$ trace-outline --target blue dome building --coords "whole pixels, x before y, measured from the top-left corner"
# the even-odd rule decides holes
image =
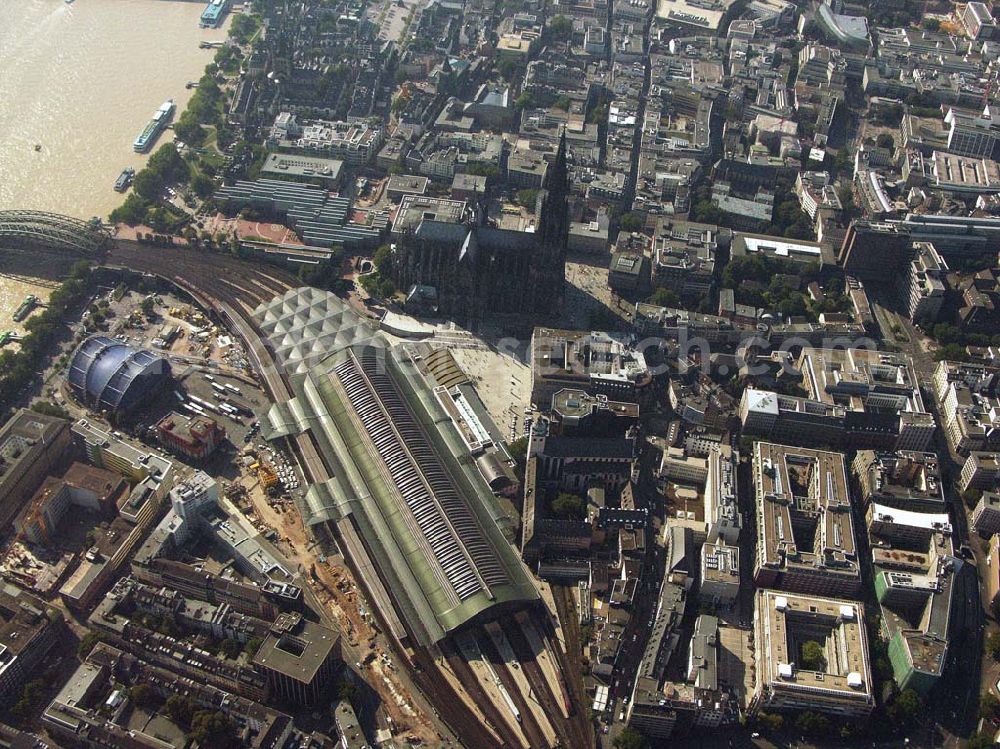
[[[111,412],[115,414],[127,414],[149,395],[162,387],[169,378],[170,366],[166,358],[152,352],[135,348],[105,336],[92,336],[84,341],[75,351],[69,369],[68,380],[72,391],[78,400],[94,410]]]

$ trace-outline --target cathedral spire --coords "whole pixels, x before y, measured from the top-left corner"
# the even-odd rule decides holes
[[[567,241],[569,225],[567,200],[569,193],[568,172],[566,154],[566,140],[565,127],[563,127],[555,160],[548,171],[546,183],[546,193],[541,209],[539,232],[541,243],[546,246],[564,248]]]

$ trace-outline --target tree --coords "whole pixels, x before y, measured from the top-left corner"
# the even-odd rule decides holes
[[[156,695],[153,689],[149,684],[141,683],[132,686],[129,690],[129,697],[133,703],[140,707],[147,707],[155,702]]]
[[[239,643],[233,639],[227,638],[220,643],[219,651],[226,659],[235,659],[241,651]]]
[[[834,163],[836,171],[839,174],[849,170],[852,162],[851,152],[846,148],[841,148],[837,154]]]
[[[573,24],[571,20],[561,15],[557,15],[549,22],[549,29],[552,35],[555,39],[566,40],[572,36],[573,28]]]
[[[644,735],[630,727],[626,727],[613,741],[613,747],[616,749],[648,749],[648,743]]]
[[[722,218],[722,213],[718,206],[709,199],[705,199],[698,202],[694,205],[692,213],[695,220],[702,223],[714,224],[718,224]]]
[[[165,703],[165,708],[168,715],[176,722],[184,726],[189,726],[194,718],[195,710],[195,703],[191,698],[184,696],[175,694],[170,696]]]
[[[962,500],[970,509],[975,507],[978,503],[982,496],[982,491],[972,487],[970,487],[961,493]]]
[[[391,109],[395,115],[404,110],[411,100],[411,96],[405,93],[401,93],[393,100]]]
[[[845,182],[838,188],[837,193],[839,199],[845,212],[850,213],[855,207],[853,187],[849,182]]]
[[[922,28],[928,31],[935,32],[940,31],[940,20],[936,18],[930,17],[924,17],[921,23]]]
[[[757,721],[762,729],[773,733],[780,732],[784,725],[784,718],[779,714],[773,714],[762,712],[757,715]]]
[[[338,698],[343,701],[350,701],[353,697],[356,691],[354,684],[346,678],[339,683],[337,691]]]
[[[112,211],[109,217],[110,222],[114,224],[124,223],[132,227],[143,222],[147,208],[147,201],[141,197],[138,193],[132,192],[126,198],[123,204]]]
[[[203,126],[198,122],[197,118],[192,110],[186,110],[173,125],[173,129],[176,136],[189,145],[200,146],[205,140],[207,132]]]
[[[213,192],[215,185],[212,179],[202,172],[198,172],[191,178],[191,188],[198,197],[203,199],[209,197]]]
[[[377,248],[373,255],[373,263],[376,269],[381,273],[387,273],[391,271],[392,267],[392,251],[391,246],[387,244],[383,244]]]
[[[10,710],[10,716],[16,724],[25,724],[39,706],[39,703],[44,695],[46,684],[44,680],[36,679],[27,683],[23,688],[19,699]]]
[[[997,696],[990,692],[986,692],[981,696],[980,703],[980,717],[987,719],[995,717],[1000,711],[1000,700]]]
[[[233,724],[226,715],[219,711],[201,710],[195,713],[191,722],[191,729],[187,736],[202,746],[218,746],[226,747],[234,745],[236,739]]]
[[[260,27],[260,20],[256,15],[241,13],[232,17],[229,33],[230,38],[240,45],[247,44]]]
[[[994,660],[1000,660],[1000,631],[995,631],[990,633],[986,640],[986,650]]]
[[[163,189],[163,183],[159,173],[147,168],[138,172],[134,178],[132,187],[133,193],[148,202],[154,201],[158,199]]]
[[[82,659],[89,655],[95,644],[101,640],[95,632],[88,632],[81,640],[78,647],[78,656]]]
[[[70,419],[70,414],[66,409],[55,403],[48,401],[37,401],[31,405],[31,410],[37,413],[64,419]]]
[[[572,101],[569,97],[565,95],[561,95],[554,100],[553,107],[561,109],[564,111],[568,111],[572,105]]]
[[[507,444],[507,451],[511,458],[515,461],[517,470],[519,477],[523,479],[527,456],[528,440],[527,436],[522,436]]]
[[[515,101],[515,107],[519,109],[524,109],[534,107],[534,97],[532,93],[526,90],[527,91],[522,92]]]
[[[151,295],[150,295],[143,298],[142,302],[140,303],[140,307],[143,313],[147,318],[151,318],[155,313],[155,298]]]
[[[498,70],[503,79],[509,83],[513,83],[516,79],[520,77],[522,70],[520,63],[516,60],[508,57],[500,60],[498,66]]]
[[[660,307],[679,308],[681,304],[680,296],[675,291],[662,287],[658,287],[649,298],[648,303]]]
[[[820,736],[829,733],[830,729],[830,721],[826,716],[810,711],[803,711],[796,719],[795,725],[798,730],[805,734],[813,736]]]
[[[993,737],[987,733],[977,733],[970,737],[966,744],[966,749],[991,749],[996,746]]]
[[[819,671],[824,671],[826,667],[826,659],[824,650],[822,646],[818,641],[810,640],[803,643],[801,651],[801,666],[804,670]]]
[[[912,689],[906,689],[897,696],[887,710],[889,717],[896,725],[903,726],[907,725],[919,715],[922,709],[922,702],[920,696]]]
[[[517,203],[522,206],[534,210],[539,193],[537,189],[526,188],[518,191],[516,195]]]
[[[151,171],[165,182],[186,182],[190,176],[190,167],[180,155],[174,143],[166,143],[158,148],[150,158],[144,171]]]
[[[892,135],[888,133],[882,133],[877,136],[876,143],[878,147],[887,149],[891,151],[894,150],[895,145],[894,140]]]
[[[645,221],[642,215],[633,211],[622,216],[620,222],[620,226],[623,231],[633,232],[641,230],[645,223]]]
[[[551,512],[557,517],[564,519],[584,519],[586,507],[583,498],[577,495],[565,492],[561,492],[551,504]]]
[[[258,638],[252,638],[244,645],[244,651],[251,660],[256,654],[263,642]]]
[[[963,345],[955,343],[944,345],[934,355],[935,361],[953,361],[962,362],[968,359],[968,353]]]

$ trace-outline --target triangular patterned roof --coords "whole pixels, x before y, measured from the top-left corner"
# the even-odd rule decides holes
[[[311,287],[299,287],[260,305],[254,312],[254,317],[271,347],[276,363],[291,374],[303,373],[338,351],[356,344],[384,345],[380,335],[370,323],[348,307],[344,301],[332,293]]]

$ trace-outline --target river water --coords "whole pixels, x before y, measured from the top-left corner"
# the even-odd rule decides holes
[[[105,216],[124,198],[113,190],[114,181],[126,165],[139,169],[149,157],[134,153],[132,142],[165,99],[173,99],[181,112],[193,93],[184,84],[200,77],[215,51],[199,48],[199,42],[225,39],[224,29],[200,30],[198,22],[205,3],[170,0],[76,0],[71,5],[62,0],[0,0],[0,210],[18,208],[38,209],[80,217]],[[27,293],[47,297],[47,284],[30,284],[31,268],[10,268],[13,257],[0,264],[0,331],[20,327],[12,324],[11,315]],[[170,131],[164,132],[157,144],[171,139]]]

